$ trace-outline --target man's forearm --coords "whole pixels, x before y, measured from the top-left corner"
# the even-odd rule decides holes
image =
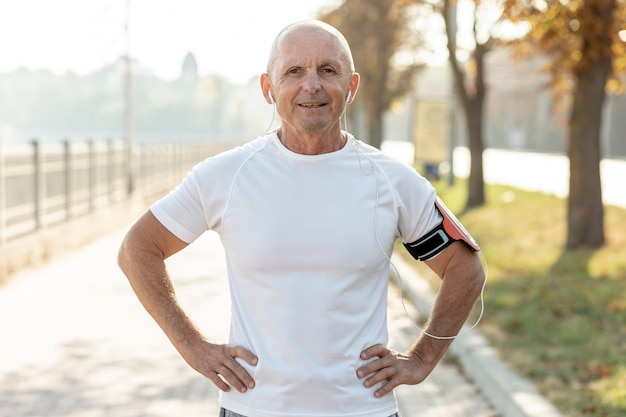
[[[443,356],[454,339],[458,334],[469,315],[482,289],[485,278],[481,262],[477,254],[472,254],[469,262],[455,265],[448,265],[442,279],[442,284],[434,303],[429,320],[422,335],[412,347],[410,353],[419,356],[424,363],[434,367]]]
[[[184,345],[202,337],[198,330],[182,309],[178,303],[173,285],[166,268],[163,256],[157,250],[141,249],[135,249],[125,242],[120,250],[118,258],[118,264],[127,277],[132,288],[142,305],[158,324],[176,348],[180,350]]]

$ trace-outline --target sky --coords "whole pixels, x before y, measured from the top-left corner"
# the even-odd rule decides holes
[[[337,0],[129,0],[128,24],[128,47],[131,57],[163,79],[178,79],[184,57],[191,51],[196,58],[200,75],[221,74],[236,83],[244,83],[264,72],[270,45],[280,29],[292,22],[314,17],[320,8],[335,5]],[[48,70],[58,75],[69,71],[81,75],[92,72],[124,55],[127,48],[125,29],[127,0],[0,0],[0,73],[10,72],[20,67],[32,70]]]

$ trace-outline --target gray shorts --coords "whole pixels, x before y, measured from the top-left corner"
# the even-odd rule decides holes
[[[229,410],[227,410],[223,408],[220,409],[219,417],[247,417],[240,414],[235,413]],[[399,417],[401,416],[397,413],[396,413],[388,417]]]

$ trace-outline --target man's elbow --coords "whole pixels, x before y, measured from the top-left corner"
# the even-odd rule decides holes
[[[471,284],[470,292],[477,297],[481,292],[485,284],[486,280],[486,269],[484,263],[484,259],[481,254],[477,252],[473,255],[473,260],[470,267],[468,269],[468,274],[467,278]]]
[[[129,243],[128,245],[127,237],[125,237],[120,246],[118,250],[117,257],[117,266],[121,269],[125,274],[130,263],[130,260],[132,257],[129,252],[130,252]]]
[[[137,235],[133,233],[132,228],[121,242],[117,255],[117,264],[125,275],[130,278],[130,273],[134,265],[141,262],[141,259],[144,257],[142,248],[144,245]]]

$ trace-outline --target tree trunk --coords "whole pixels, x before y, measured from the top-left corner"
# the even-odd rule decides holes
[[[600,61],[588,70],[578,74],[577,83],[569,124],[569,142],[568,153],[570,164],[570,181],[569,185],[567,243],[567,248],[586,247],[599,248],[605,243],[604,226],[604,211],[602,199],[600,167],[601,154],[600,139],[600,133],[603,104],[606,96],[605,86],[611,67],[611,62],[608,58]]]
[[[470,168],[468,188],[468,198],[466,204],[466,208],[472,208],[480,206],[485,203],[484,178],[483,173],[483,154],[484,148],[482,131],[483,127],[482,119],[483,117],[483,109],[484,95],[480,94],[472,97],[467,101],[466,115],[466,119],[468,130],[468,144],[470,152]]]
[[[383,117],[381,111],[376,111],[368,117],[368,136],[369,144],[379,149],[380,149],[382,144],[383,124]]]
[[[456,92],[463,107],[468,135],[468,145],[470,153],[470,169],[468,185],[468,197],[465,208],[474,208],[485,204],[485,199],[483,165],[483,153],[484,149],[483,138],[483,105],[486,92],[484,60],[491,42],[479,43],[476,37],[476,33],[474,29],[474,35],[476,43],[472,56],[475,66],[475,73],[470,85],[466,79],[466,75],[461,68],[456,56],[457,49],[456,38],[456,23],[454,19],[456,12],[452,12],[456,7],[456,2],[451,0],[445,0],[442,12],[446,26],[447,44],[449,56]],[[476,15],[474,15],[474,25],[476,22]]]

